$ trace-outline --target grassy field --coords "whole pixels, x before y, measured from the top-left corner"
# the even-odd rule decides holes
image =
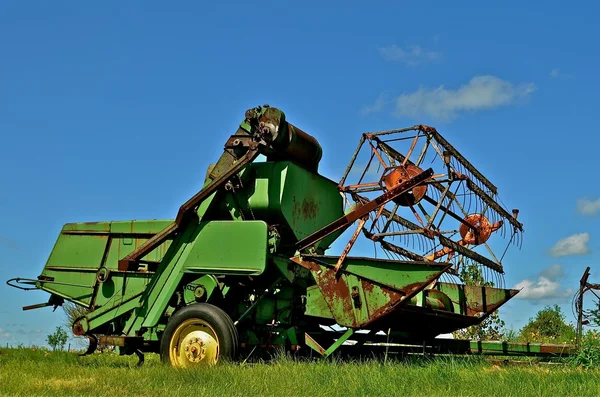
[[[420,396],[566,396],[600,396],[600,369],[584,370],[561,365],[498,366],[481,359],[462,357],[412,360],[408,362],[344,361],[327,360],[304,362],[283,358],[260,364],[228,364],[200,370],[177,370],[160,364],[156,355],[147,355],[143,368],[134,368],[137,358],[105,354],[82,357],[72,353],[27,349],[0,349],[0,396],[24,395],[47,396],[67,395],[80,396],[177,395],[194,396],[360,396],[364,395],[379,396],[401,395]]]

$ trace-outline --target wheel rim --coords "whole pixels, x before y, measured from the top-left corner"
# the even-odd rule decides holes
[[[206,322],[200,319],[188,319],[181,323],[174,332],[169,344],[169,356],[171,364],[176,367],[187,367],[216,364],[219,358],[219,343],[217,335],[214,329]]]

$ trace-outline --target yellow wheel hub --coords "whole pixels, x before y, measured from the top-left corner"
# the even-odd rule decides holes
[[[200,365],[212,365],[216,364],[219,358],[219,342],[215,330],[207,323],[203,320],[199,319],[188,319],[181,323],[176,329],[170,341],[169,348],[169,357],[171,364],[175,367],[188,367]]]

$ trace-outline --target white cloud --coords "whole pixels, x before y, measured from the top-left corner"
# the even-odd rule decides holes
[[[548,279],[540,276],[536,282],[529,280],[524,280],[515,285],[514,289],[524,289],[516,296],[522,299],[536,299],[534,300],[545,298],[555,297],[557,292],[560,288],[560,283]]]
[[[527,98],[537,89],[533,83],[525,83],[516,85],[491,75],[474,76],[468,83],[454,89],[447,89],[442,85],[437,88],[430,89],[423,87],[412,93],[402,95],[396,99],[396,112],[398,116],[416,117],[429,116],[435,119],[449,121],[458,117],[459,113],[467,111],[475,111],[495,108],[512,104],[521,99]]]
[[[566,275],[563,270],[561,265],[559,264],[554,264],[556,265],[552,265],[545,269],[540,272],[540,277],[546,278],[547,279],[551,281],[556,281],[557,279],[565,277]]]
[[[390,45],[392,46],[380,47],[379,50],[380,54],[385,61],[394,61],[403,63],[409,66],[416,66],[437,60],[437,59],[441,58],[441,53],[425,49],[417,45],[413,45],[409,46],[405,49],[399,47],[395,45]]]
[[[520,299],[535,300],[548,300],[564,298],[572,295],[573,293],[572,289],[561,290],[561,283],[557,280],[566,276],[562,269],[561,265],[557,264],[549,267],[541,271],[537,277],[537,280],[533,281],[528,279],[522,280],[512,288],[522,290],[515,296]]]
[[[587,244],[588,244],[590,238],[589,233],[578,233],[562,239],[560,240],[551,248],[550,253],[553,257],[561,257],[571,255],[583,255],[588,253],[589,251]]]
[[[580,214],[587,215],[594,215],[600,211],[600,198],[594,201],[585,198],[577,201],[577,210]]]
[[[374,113],[378,113],[382,111],[387,102],[384,94],[381,94],[375,102],[371,105],[364,106],[361,111],[361,114],[365,116]]]
[[[559,68],[555,68],[550,72],[550,76],[553,78],[555,78],[559,77],[560,73],[560,69]]]

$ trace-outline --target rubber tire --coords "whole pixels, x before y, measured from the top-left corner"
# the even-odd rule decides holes
[[[225,361],[230,361],[237,357],[237,353],[239,340],[236,328],[231,319],[223,310],[211,304],[205,303],[197,303],[185,307],[179,310],[172,315],[162,335],[160,345],[160,356],[163,363],[170,364],[169,351],[170,341],[175,331],[180,324],[185,321],[192,318],[199,319],[206,321],[215,331],[219,340],[219,358],[218,362]]]

